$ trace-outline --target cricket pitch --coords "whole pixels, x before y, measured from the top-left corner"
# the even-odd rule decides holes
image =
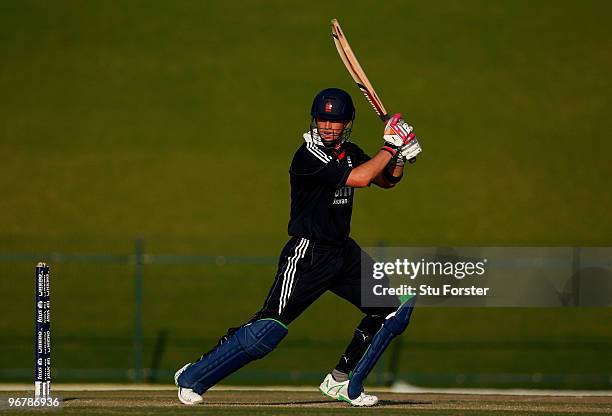
[[[529,396],[494,394],[453,394],[401,393],[379,392],[380,402],[376,407],[365,409],[352,408],[345,403],[328,399],[317,391],[265,390],[213,390],[204,394],[204,403],[197,406],[186,406],[179,403],[174,389],[136,390],[88,390],[84,391],[55,389],[53,393],[63,398],[63,409],[59,412],[68,414],[91,415],[125,414],[134,415],[212,414],[217,415],[275,415],[280,414],[303,415],[342,415],[360,411],[364,414],[399,415],[526,415],[530,414],[545,415],[612,414],[612,396]],[[24,396],[24,391],[3,391],[2,396]],[[11,414],[11,410],[4,409],[0,413]],[[23,410],[16,410],[13,414],[23,414]]]

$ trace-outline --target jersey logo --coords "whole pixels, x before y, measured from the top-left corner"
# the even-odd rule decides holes
[[[348,166],[352,168],[353,166],[350,156],[347,156],[347,160]]]
[[[345,186],[337,189],[336,190],[334,195],[334,199],[332,205],[344,205],[349,203],[351,198],[353,194],[353,188],[348,186]]]

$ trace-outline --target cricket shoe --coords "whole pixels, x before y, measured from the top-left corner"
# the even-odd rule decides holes
[[[178,379],[181,374],[191,365],[191,363],[187,363],[175,373],[174,380],[176,385],[178,389],[178,398],[183,404],[188,405],[194,405],[202,403],[203,399],[201,395],[198,394],[191,389],[182,387],[178,384]]]
[[[319,390],[326,396],[340,401],[344,401],[354,406],[365,407],[375,406],[378,402],[378,397],[373,395],[369,395],[363,392],[361,392],[360,396],[354,399],[350,399],[348,393],[348,387],[350,380],[348,380],[341,382],[336,381],[330,373],[325,378],[319,387]]]

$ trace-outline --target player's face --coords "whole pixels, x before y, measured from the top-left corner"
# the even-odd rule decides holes
[[[339,121],[334,121],[319,119],[316,120],[317,128],[318,132],[322,140],[327,141],[333,141],[337,140],[340,136],[347,122]]]

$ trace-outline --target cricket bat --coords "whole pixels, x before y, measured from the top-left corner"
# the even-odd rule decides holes
[[[367,100],[371,105],[376,113],[383,122],[386,122],[390,117],[381,100],[377,94],[358,61],[350,46],[346,37],[337,19],[331,19],[332,31],[332,36],[339,55],[342,61],[353,79]],[[408,161],[413,164],[417,158],[413,158]]]
[[[339,55],[348,71],[359,88],[376,113],[384,123],[389,117],[388,113],[362,68],[351,48],[337,19],[331,20],[332,30],[332,36]]]

